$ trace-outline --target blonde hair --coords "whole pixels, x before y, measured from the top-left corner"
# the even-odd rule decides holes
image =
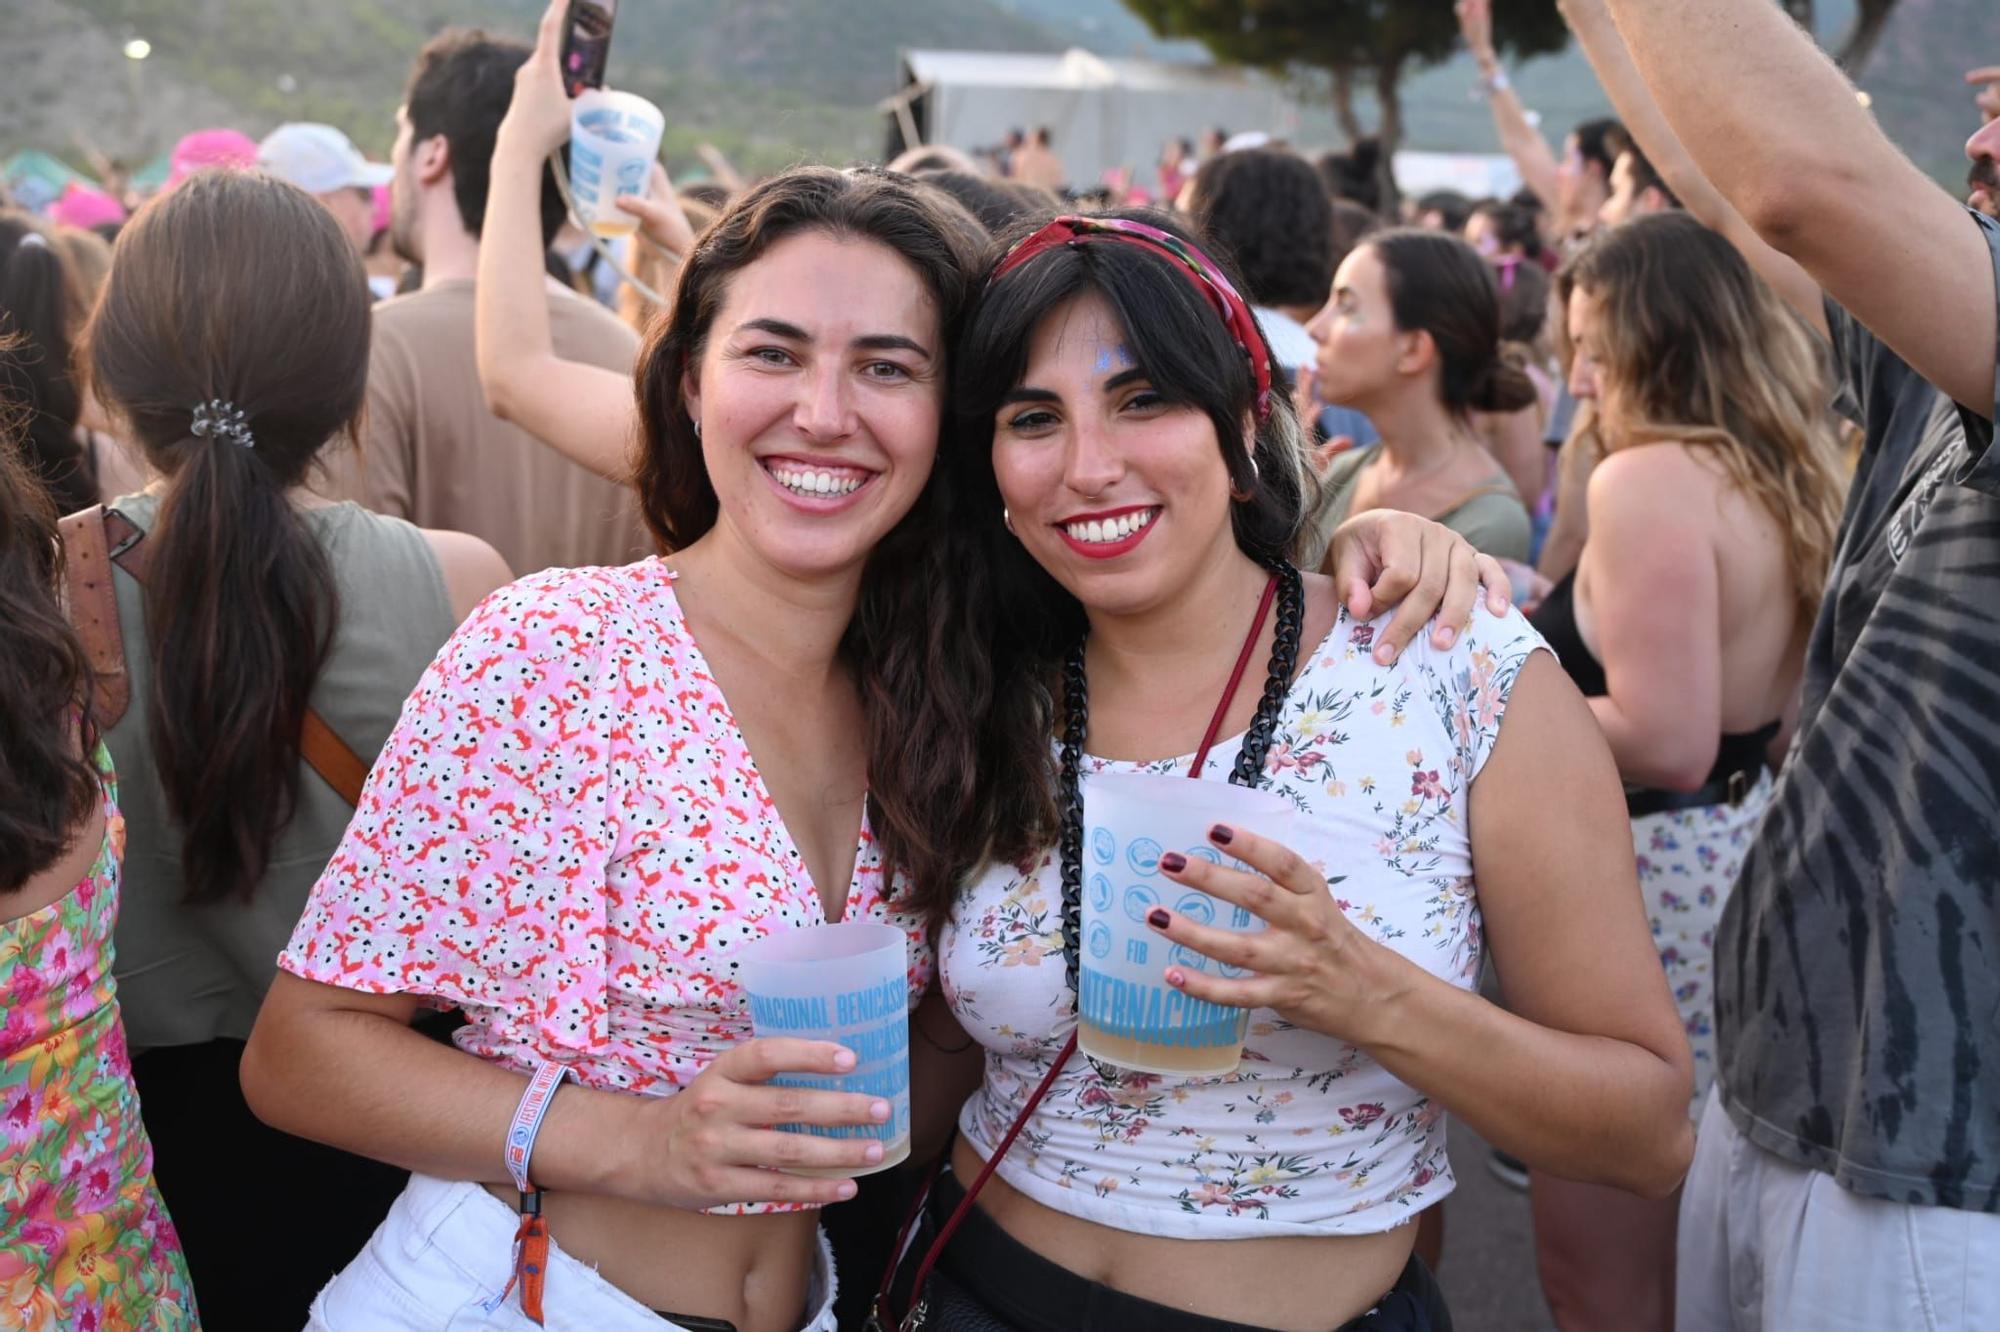
[[[1796,614],[1803,625],[1815,617],[1834,550],[1846,484],[1825,359],[1808,329],[1724,238],[1682,212],[1640,218],[1604,232],[1566,265],[1562,290],[1581,289],[1600,304],[1600,423],[1607,450],[1670,440],[1712,452],[1734,484],[1764,507],[1784,534]]]

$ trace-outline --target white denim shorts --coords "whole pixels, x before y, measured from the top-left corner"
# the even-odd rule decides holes
[[[1804,1168],[1761,1148],[1741,1133],[1711,1090],[1699,1125],[1695,1160],[1685,1183],[1679,1218],[1675,1312],[1678,1332],[1990,1332],[2000,1328],[2000,1215],[1871,1199],[1850,1193],[1825,1172]]]
[[[494,1303],[509,1281],[518,1215],[478,1184],[415,1174],[360,1254],[323,1289],[312,1304],[306,1332],[519,1332],[536,1327],[521,1311],[517,1291]],[[590,1266],[551,1243],[544,1295],[545,1332],[656,1332],[677,1326],[610,1284]],[[836,1286],[831,1251],[823,1232],[808,1298],[809,1315],[800,1332],[837,1332],[833,1309]]]

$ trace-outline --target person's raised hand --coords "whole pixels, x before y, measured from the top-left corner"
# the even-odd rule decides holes
[[[1458,0],[1455,9],[1462,35],[1470,52],[1482,66],[1490,65],[1496,58],[1492,40],[1492,22],[1490,0]]]
[[[1462,536],[1433,521],[1401,511],[1377,509],[1352,517],[1335,530],[1329,553],[1329,568],[1342,601],[1355,620],[1369,621],[1393,607],[1397,613],[1376,639],[1372,655],[1380,665],[1392,664],[1426,621],[1435,617],[1431,640],[1439,650],[1448,649],[1469,624],[1473,607],[1483,587],[1488,610],[1503,615],[1511,603],[1510,580],[1498,561],[1477,552]]]
[[[646,1098],[637,1111],[642,1125],[629,1147],[643,1165],[636,1191],[653,1202],[689,1209],[732,1203],[769,1201],[826,1205],[855,1196],[853,1180],[811,1178],[783,1172],[804,1168],[863,1170],[880,1162],[884,1144],[872,1138],[828,1138],[776,1129],[778,1124],[881,1125],[890,1114],[890,1103],[878,1097],[770,1084],[772,1077],[787,1073],[837,1077],[854,1069],[855,1054],[833,1043],[789,1038],[756,1038],[724,1051],[687,1085],[668,1097]]]
[[[641,232],[650,240],[671,255],[676,262],[683,261],[691,250],[695,239],[692,227],[672,188],[663,166],[656,162],[653,166],[646,195],[620,195],[615,200],[615,206],[639,219]]]
[[[1217,976],[1182,965],[1169,965],[1164,972],[1165,983],[1197,999],[1236,1008],[1271,1008],[1291,1024],[1367,1047],[1395,1000],[1416,982],[1414,965],[1362,932],[1347,917],[1323,873],[1284,845],[1241,828],[1217,824],[1209,833],[1215,848],[1253,868],[1254,874],[1172,851],[1162,855],[1158,866],[1166,877],[1253,913],[1267,924],[1263,931],[1238,932],[1205,925],[1160,906],[1148,913],[1148,926],[1175,943],[1247,975]]]
[[[516,72],[514,92],[499,132],[495,150],[508,149],[543,157],[559,148],[570,137],[571,103],[560,74],[562,26],[567,10],[566,0],[550,0],[538,26],[535,48]]]

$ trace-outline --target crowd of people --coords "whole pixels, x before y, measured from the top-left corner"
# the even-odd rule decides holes
[[[1043,129],[981,156],[927,146],[884,166],[812,167],[625,196],[643,239],[608,253],[570,223],[556,175],[571,118],[554,0],[533,43],[451,29],[417,53],[386,164],[323,124],[189,135],[158,198],[0,218],[0,1329],[452,1328],[1422,1330],[1487,1324],[1442,1295],[1447,1117],[1473,1128],[1528,1191],[1540,1287],[1562,1332],[2000,1326],[2000,684],[2000,450],[2000,69],[1983,70],[1963,206],[1910,166],[1813,43],[1767,0],[1559,0],[1615,111],[1551,147],[1493,51],[1487,0],[1457,6],[1520,195],[1399,199],[1377,144],[1310,158],[1262,133],[1170,141],[1156,183],[1080,199]],[[1075,1057],[1085,789],[1111,773],[1258,786],[1297,812],[1280,831],[1224,822],[1156,870],[1264,922],[1245,935],[1162,905],[1144,926],[1172,946],[1165,986],[1249,1017],[1234,1073],[1178,1078]],[[874,1137],[774,1130],[878,1124],[887,1101],[795,1085],[854,1067],[838,1044],[752,1035],[741,957],[754,941],[842,920],[892,924],[906,936],[914,1127],[909,1162],[886,1172]]]

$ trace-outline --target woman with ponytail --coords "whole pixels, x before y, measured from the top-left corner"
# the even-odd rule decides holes
[[[97,478],[87,451],[76,435],[83,400],[71,372],[71,350],[83,293],[57,244],[25,214],[0,213],[0,336],[12,336],[17,344],[0,365],[0,389],[24,415],[25,456],[33,473],[48,490],[60,515],[97,502]]]
[[[304,486],[325,445],[352,434],[365,394],[370,303],[361,264],[330,215],[303,191],[257,174],[218,172],[194,176],[141,212],[120,236],[115,264],[86,337],[90,381],[161,478],[148,490],[116,499],[105,516],[129,704],[105,735],[121,777],[129,832],[127,897],[117,933],[119,987],[162,1189],[177,1214],[210,1329],[301,1324],[312,1292],[363,1237],[402,1182],[395,1172],[273,1132],[251,1118],[237,1083],[237,1062],[283,946],[353,810],[301,741],[310,714],[365,766],[379,750],[424,666],[471,607],[509,574],[484,542],[313,499]]]
[[[1373,235],[1344,261],[1335,276],[1332,298],[1308,326],[1320,349],[1314,385],[1322,400],[1362,410],[1381,432],[1383,442],[1339,456],[1322,479],[1323,495],[1313,520],[1319,533],[1328,533],[1351,514],[1378,508],[1409,510],[1440,522],[1495,558],[1525,562],[1530,554],[1530,522],[1521,497],[1474,427],[1473,413],[1514,412],[1537,402],[1536,387],[1521,368],[1502,357],[1500,303],[1494,275],[1475,249],[1456,237],[1428,231],[1399,230]]]

